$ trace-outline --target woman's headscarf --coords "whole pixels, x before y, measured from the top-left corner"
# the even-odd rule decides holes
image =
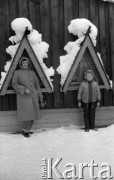
[[[21,70],[22,68],[22,63],[23,61],[27,61],[28,63],[28,69],[32,68],[31,67],[31,62],[29,58],[24,56],[22,56],[19,62],[19,66]]]

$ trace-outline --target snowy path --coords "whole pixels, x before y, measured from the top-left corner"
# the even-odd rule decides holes
[[[99,169],[101,170],[101,163],[107,163],[113,168],[111,173],[114,177],[114,125],[107,128],[99,129],[99,132],[91,131],[88,133],[86,133],[81,129],[76,129],[73,126],[65,128],[60,128],[53,130],[44,131],[33,134],[30,138],[27,139],[20,135],[0,134],[0,180],[38,180],[42,179],[41,176],[41,158],[54,158],[54,162],[58,158],[64,158],[59,166],[58,164],[58,169],[62,172],[67,169],[65,167],[66,163],[72,163],[78,168],[80,163],[86,163],[90,164],[93,158],[95,163],[98,163],[99,167],[96,167],[95,174],[96,176]],[[89,180],[89,168],[85,169],[84,179]],[[54,173],[55,180],[59,179]],[[78,169],[77,174],[78,176]]]

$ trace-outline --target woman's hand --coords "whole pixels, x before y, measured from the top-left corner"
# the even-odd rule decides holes
[[[81,108],[82,106],[81,102],[78,102],[78,107]]]
[[[97,107],[101,106],[100,105],[100,102],[97,102]]]
[[[28,89],[26,89],[25,92],[26,94],[30,94],[30,90]]]

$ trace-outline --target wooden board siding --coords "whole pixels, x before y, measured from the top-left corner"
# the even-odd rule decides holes
[[[48,59],[44,60],[48,67],[52,66],[56,69],[59,64],[59,57],[66,53],[63,49],[67,42],[75,40],[75,37],[69,33],[67,28],[71,20],[77,18],[88,18],[91,22],[97,26],[98,30],[97,45],[96,50],[100,52],[104,63],[105,68],[110,78],[114,80],[114,3],[110,3],[99,0],[1,0],[0,3],[0,48],[0,70],[2,70],[5,64],[9,57],[6,53],[6,48],[11,44],[8,40],[10,36],[14,35],[14,33],[11,29],[10,25],[12,20],[18,17],[24,17],[28,18],[31,22],[33,26],[33,28],[38,30],[42,35],[42,39],[50,44],[48,55]],[[44,97],[46,102],[46,109],[52,108],[56,108],[77,107],[77,102],[76,98],[77,92],[70,91],[64,94],[59,90],[60,86],[59,82],[61,77],[56,72],[54,78],[54,83],[55,93],[49,94],[44,93]],[[16,101],[15,95],[7,95],[0,98],[0,110],[7,110],[16,109]],[[101,105],[106,106],[113,105],[112,99],[113,99],[112,91],[108,91],[102,90],[102,100]]]
[[[46,130],[44,129],[51,128],[56,128],[60,127],[67,128],[67,126],[74,125],[75,125],[76,128],[84,128],[84,124],[83,115],[82,109],[73,109],[75,108],[70,109],[66,108],[68,109],[57,109],[45,110],[41,110],[41,117],[38,121],[34,122],[32,129],[37,132],[41,129]],[[13,133],[17,132],[21,132],[22,126],[22,122],[18,121],[17,120],[16,115],[16,111],[5,111],[7,112],[1,111],[0,114],[0,132],[9,132]],[[112,124],[114,124],[114,107],[110,106],[112,107],[102,107],[97,109],[96,116],[96,126],[99,127],[108,126]]]

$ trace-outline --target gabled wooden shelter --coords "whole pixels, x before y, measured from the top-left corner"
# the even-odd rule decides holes
[[[40,81],[43,85],[43,91],[50,93],[53,91],[51,85],[46,76],[36,56],[27,38],[26,29],[25,32],[19,46],[15,55],[13,59],[9,70],[1,87],[0,94],[0,95],[4,95],[8,93],[8,87],[11,82],[12,77],[19,63],[20,58],[23,56],[23,53],[27,53],[25,54],[29,57],[34,68]]]
[[[62,90],[64,92],[66,92],[68,90],[76,90],[83,79],[84,73],[87,69],[92,69],[94,74],[94,76],[100,87],[101,88],[110,89],[110,82],[107,74],[105,70],[101,60],[97,53],[96,52],[95,48],[91,39],[89,35],[90,29],[91,28],[89,28],[86,34],[84,41],[83,41],[80,49],[78,53],[75,58],[74,63],[73,63],[71,68],[63,85]]]

